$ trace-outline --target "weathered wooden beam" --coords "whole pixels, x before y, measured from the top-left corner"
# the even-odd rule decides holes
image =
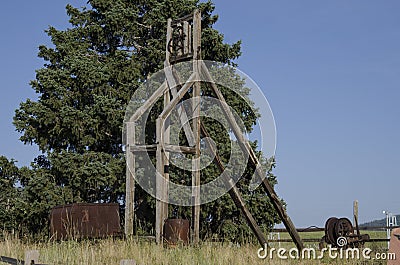
[[[264,177],[262,181],[262,185],[269,196],[274,207],[285,226],[296,246],[301,251],[304,247],[303,243],[294,225],[283,206],[281,201],[266,177]],[[260,174],[260,168],[259,170],[255,169],[259,177],[261,177]]]
[[[192,36],[192,26],[189,22],[188,27],[188,52],[189,54],[193,54],[193,48],[192,43],[193,45]]]
[[[262,231],[256,222],[254,218],[246,206],[244,201],[241,196],[239,191],[233,182],[231,177],[227,173],[220,157],[217,151],[214,146],[209,140],[210,136],[203,123],[201,122],[200,126],[201,132],[205,138],[208,146],[215,159],[216,164],[220,170],[222,174],[221,176],[226,186],[229,190],[229,194],[237,207],[240,209],[247,222],[263,248],[267,244],[267,240],[264,235]]]
[[[164,119],[169,116],[173,108],[174,108],[187,92],[189,89],[198,78],[198,74],[194,72],[189,78],[176,95],[164,109],[162,113],[159,116],[159,117]]]
[[[200,10],[196,9],[194,12],[193,17],[193,59],[196,60],[200,60],[201,58],[201,14]]]
[[[174,29],[179,32],[177,34],[180,36],[184,35],[183,34],[182,25],[183,27],[182,22],[178,22],[177,27]],[[184,55],[183,51],[183,47],[177,46],[180,47],[176,50],[177,54],[176,53],[177,57],[182,57]]]
[[[165,182],[163,189],[163,209],[162,218],[163,222],[162,225],[164,226],[165,221],[168,217],[169,214],[168,211],[169,183],[169,161],[170,153],[165,151],[161,154],[163,154],[163,166]],[[165,145],[169,145],[170,141],[170,117],[168,117],[165,121],[162,132],[163,136],[162,138],[164,146]],[[170,92],[168,89],[164,94],[164,107],[168,105],[170,101]]]
[[[358,204],[358,200],[355,200],[353,203],[353,224],[355,225],[357,224],[359,219],[358,218],[358,208],[359,210]]]
[[[181,146],[168,144],[164,144],[163,147],[163,151],[165,152],[178,153],[191,154],[195,154],[196,152],[196,148],[194,147]],[[131,152],[156,152],[157,148],[157,144],[153,144],[151,145],[135,145],[130,147]]]
[[[165,80],[160,87],[149,97],[143,105],[136,110],[134,114],[130,117],[129,122],[134,122],[140,118],[144,113],[152,107],[155,103],[163,94],[168,88],[167,82]]]
[[[200,168],[200,122],[200,106],[201,84],[200,82],[195,82],[193,85],[192,104],[191,102],[193,115],[192,124],[196,153],[192,162],[192,188],[193,186],[192,195],[194,204],[193,207],[192,219],[194,223],[193,224],[193,243],[198,244],[200,240],[200,208],[201,210],[200,201],[201,203],[200,196],[201,175]],[[193,58],[194,62],[200,59],[201,53],[201,14],[199,10],[195,10],[193,17]],[[194,63],[193,66],[193,71],[198,74],[199,70],[197,63]]]
[[[39,251],[35,250],[30,250],[25,252],[25,258],[24,265],[28,265],[37,264],[39,263]]]
[[[133,152],[131,152],[131,147],[135,145],[135,122],[127,122],[126,125],[126,185],[125,208],[125,236],[132,236],[134,231],[134,226],[133,228],[134,220],[134,204],[135,182],[134,178],[135,170],[135,156]]]
[[[166,62],[169,62],[171,54],[170,53],[170,45],[172,38],[172,20],[170,17],[167,21],[167,26],[166,43]]]
[[[264,189],[270,198],[272,203],[280,218],[284,224],[297,247],[300,250],[304,248],[303,243],[299,235],[296,230],[294,225],[291,220],[287,214],[285,209],[281,201],[266,177],[262,169],[257,157],[237,124],[235,119],[226,102],[224,97],[213,80],[213,79],[206,66],[202,60],[201,65],[201,69],[202,73],[206,76],[206,78],[217,97],[220,102],[220,105],[234,133],[243,152],[247,153],[250,161],[255,168],[255,177],[259,178]]]
[[[130,151],[133,152],[156,152],[157,148],[157,144],[154,144],[150,145],[134,145],[130,146]]]
[[[156,160],[156,216],[155,226],[156,242],[158,244],[162,243],[163,227],[164,219],[163,221],[164,206],[162,200],[164,192],[163,187],[164,169],[162,149],[162,144],[161,146],[162,138],[162,129],[163,119],[159,117],[156,121],[156,141],[157,141]]]
[[[185,22],[182,22],[183,28],[183,34],[184,38],[183,45],[183,53],[185,54],[189,53],[189,23],[187,21],[183,21]]]
[[[164,147],[164,151],[167,152],[178,153],[191,154],[195,154],[196,152],[196,148],[194,147],[178,146],[169,144],[165,144]]]
[[[193,14],[189,14],[187,15],[182,17],[174,20],[172,21],[172,25],[175,25],[184,21],[192,21],[193,17]]]
[[[174,99],[175,97],[176,99],[178,92],[178,86],[181,90],[181,83],[177,74],[174,74],[173,67],[166,61],[165,60],[164,66],[164,70],[170,91]],[[193,132],[190,126],[189,120],[187,116],[187,114],[183,106],[179,105],[178,107],[177,105],[177,110],[179,118],[184,130],[187,139],[190,147],[195,145],[195,141]]]

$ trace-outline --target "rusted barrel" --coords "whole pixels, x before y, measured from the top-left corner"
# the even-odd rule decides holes
[[[170,246],[175,246],[181,244],[187,245],[189,242],[189,220],[183,219],[166,219],[164,223],[164,239],[166,243]]]

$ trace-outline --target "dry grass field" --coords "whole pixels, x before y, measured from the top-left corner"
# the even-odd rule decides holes
[[[345,264],[349,265],[362,264],[386,264],[386,261],[381,261],[373,260],[367,261],[362,259],[358,260],[332,259],[325,257],[323,259],[315,260],[308,259],[300,260],[293,259],[281,260],[276,257],[272,260],[268,258],[264,259],[260,259],[257,255],[258,245],[245,245],[239,246],[226,243],[204,243],[196,247],[185,247],[165,248],[147,241],[134,239],[130,240],[113,239],[76,241],[54,242],[29,243],[6,235],[0,243],[0,255],[21,259],[25,258],[23,253],[27,250],[35,249],[40,251],[40,262],[47,264],[81,265],[92,264],[98,264],[115,265],[120,264],[120,260],[125,259],[132,259],[136,260],[137,264],[149,265],[158,264],[172,265],[181,264],[199,264],[203,265],[218,264],[280,264],[284,265],[295,264],[309,265],[326,264]],[[371,248],[375,251],[383,251],[385,244],[379,243],[368,243],[367,247]],[[321,235],[321,233],[303,233],[302,236],[310,238],[315,238]],[[376,232],[375,238],[383,236],[381,232]],[[290,242],[285,244],[280,247],[290,248]],[[307,244],[307,247],[314,247],[314,244]],[[277,242],[271,246],[278,248]],[[282,234],[280,238],[284,238],[288,235]]]

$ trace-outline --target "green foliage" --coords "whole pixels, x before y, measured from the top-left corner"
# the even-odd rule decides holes
[[[10,231],[18,225],[19,209],[19,201],[17,201],[18,197],[17,195],[18,191],[15,187],[18,178],[19,171],[15,164],[14,160],[9,161],[8,159],[3,156],[0,156],[0,229]]]
[[[57,185],[53,175],[46,169],[39,165],[43,157],[39,156],[32,164],[32,168],[23,167],[19,169],[16,165],[14,160],[9,161],[4,157],[0,157],[0,230],[18,233],[21,235],[46,233],[47,229],[42,229],[48,224],[48,213],[50,208],[63,203],[62,196],[63,188]]]
[[[214,7],[211,2],[201,3],[196,0],[145,0],[88,0],[89,8],[78,9],[69,5],[65,8],[70,18],[71,28],[60,31],[51,26],[46,31],[52,42],[52,47],[40,46],[38,56],[45,61],[44,67],[36,71],[36,79],[31,82],[31,86],[39,96],[37,101],[26,99],[15,112],[14,123],[17,131],[21,133],[21,141],[27,144],[37,144],[44,155],[37,158],[30,169],[22,169],[18,178],[22,187],[16,190],[13,174],[2,175],[2,189],[22,193],[18,197],[26,203],[23,223],[31,232],[46,231],[48,210],[54,205],[76,202],[124,202],[125,178],[125,163],[122,142],[122,128],[125,110],[130,99],[135,91],[149,75],[162,68],[164,59],[166,24],[167,18],[177,18],[190,13],[197,7],[202,10],[202,58],[233,65],[233,60],[240,56],[240,42],[226,45],[222,34],[212,28],[218,17],[212,14]],[[238,240],[238,234],[250,234],[243,218],[229,197],[225,195],[216,201],[202,206],[201,227],[203,236],[219,233],[231,240]],[[268,197],[259,189],[251,193],[248,188],[248,178],[244,177],[237,184],[259,224],[267,229],[278,221]],[[150,232],[154,219],[154,200],[138,187],[136,191],[137,217],[142,232]],[[246,129],[250,132],[258,116],[232,91],[222,89],[229,105],[233,107],[245,124]],[[205,121],[206,126],[222,153],[229,153],[229,136],[217,122]],[[220,174],[213,164],[201,176],[206,183]],[[230,82],[245,94],[249,93],[243,82],[232,75]],[[171,179],[179,182],[181,178],[190,178],[188,172],[171,173]],[[263,161],[273,184],[277,179],[270,173],[274,161]],[[150,117],[154,118],[161,111],[159,103],[153,109]],[[154,141],[154,130],[149,129],[146,139]],[[184,209],[179,212],[182,217],[189,217],[190,209]],[[13,163],[4,162],[8,172],[14,171]],[[210,89],[205,88],[204,95],[214,96]],[[251,176],[252,170],[249,166],[246,171],[246,177]],[[154,120],[150,120],[148,126],[154,126]],[[225,155],[222,160],[228,161],[230,157]]]

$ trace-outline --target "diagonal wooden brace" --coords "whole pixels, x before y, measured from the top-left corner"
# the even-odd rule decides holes
[[[255,168],[255,173],[257,178],[262,179],[261,184],[266,192],[270,198],[272,203],[280,218],[284,224],[291,237],[299,250],[303,249],[304,247],[303,243],[295,227],[290,218],[287,214],[285,209],[281,201],[274,190],[272,186],[267,179],[262,171],[261,166],[256,155],[241,131],[235,119],[226,102],[224,97],[213,80],[213,79],[206,66],[202,60],[201,63],[201,71],[205,76],[210,85],[217,97],[219,101],[224,114],[228,121],[236,137],[243,152],[247,153],[249,157],[250,161]]]
[[[164,70],[169,88],[173,98],[177,97],[178,91],[178,86],[181,90],[181,83],[178,76],[173,70],[172,66],[166,61],[165,60],[164,66]],[[177,108],[178,114],[185,133],[187,139],[189,144],[189,146],[194,146],[195,144],[194,134],[190,126],[189,120],[187,116],[186,112],[183,106],[178,104]]]
[[[219,169],[222,174],[222,178],[227,188],[229,188],[229,194],[237,207],[240,209],[250,227],[256,236],[258,240],[263,247],[268,243],[262,231],[246,206],[241,196],[239,191],[236,186],[233,182],[231,177],[226,174],[225,168],[219,155],[215,149],[215,147],[209,142],[210,136],[202,121],[200,125],[201,129],[201,132],[205,137],[207,144],[209,147],[212,154],[215,158],[216,163]]]

